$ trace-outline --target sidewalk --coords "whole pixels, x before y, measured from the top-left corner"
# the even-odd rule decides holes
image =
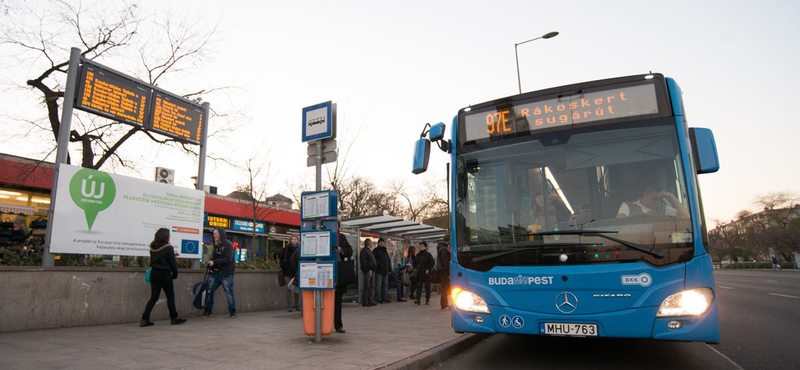
[[[401,303],[397,302],[366,308],[354,303],[343,303],[343,320],[346,334],[333,333],[323,339],[322,343],[314,343],[314,338],[303,334],[300,314],[281,311],[240,313],[234,321],[224,315],[218,314],[206,319],[192,318],[185,325],[172,326],[166,321],[157,321],[153,327],[141,328],[134,324],[83,327],[6,333],[0,334],[0,369],[21,369],[258,369],[327,370],[374,369],[392,364],[463,336],[453,333],[450,322],[450,311],[439,309],[439,295],[433,294],[430,305],[415,306],[411,301]],[[166,310],[164,299],[156,305],[156,310]]]

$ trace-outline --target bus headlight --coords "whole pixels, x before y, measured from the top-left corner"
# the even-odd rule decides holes
[[[451,297],[457,309],[467,312],[484,313],[489,313],[488,305],[486,303],[481,297],[473,293],[457,288],[453,288],[451,291]]]
[[[660,317],[683,316],[699,316],[705,313],[711,306],[714,300],[714,296],[713,291],[709,288],[695,288],[697,289],[686,290],[672,295],[664,300],[659,309],[657,316]]]

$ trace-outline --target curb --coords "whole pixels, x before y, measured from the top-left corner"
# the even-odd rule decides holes
[[[455,339],[454,339],[418,354],[382,367],[375,369],[388,370],[422,370],[455,356],[489,337],[489,334],[467,334]]]

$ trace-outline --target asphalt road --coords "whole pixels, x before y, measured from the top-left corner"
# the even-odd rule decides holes
[[[797,341],[800,330],[800,272],[746,271],[716,271],[715,275],[718,291],[722,336],[720,345],[658,341],[603,338],[570,338],[504,335],[494,335],[460,355],[429,369],[441,369],[619,369],[790,369],[800,368],[800,346]]]

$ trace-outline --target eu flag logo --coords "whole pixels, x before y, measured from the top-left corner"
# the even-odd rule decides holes
[[[181,241],[181,254],[197,254],[199,250],[199,242],[195,240],[185,240],[185,239]]]

